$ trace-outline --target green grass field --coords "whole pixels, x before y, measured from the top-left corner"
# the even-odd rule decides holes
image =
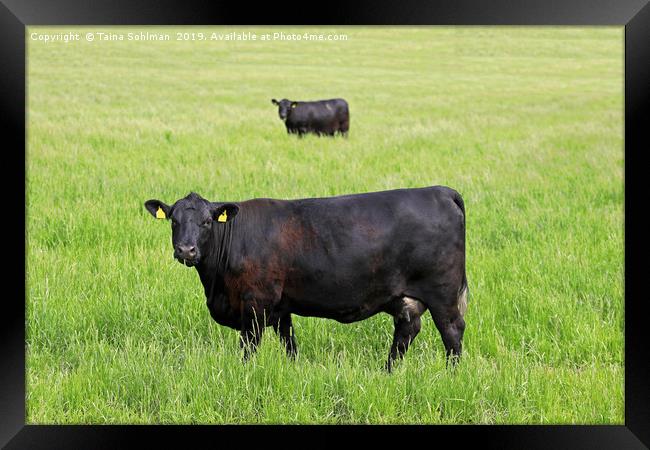
[[[492,27],[338,28],[324,31],[348,34],[348,41],[326,42],[185,42],[87,42],[81,27],[81,43],[31,41],[30,32],[55,33],[71,29],[28,27],[27,274],[27,422],[76,424],[129,423],[531,423],[624,424],[623,167],[623,28]],[[463,194],[467,212],[467,267],[471,296],[466,318],[463,360],[455,371],[445,369],[444,346],[429,314],[424,315],[422,331],[391,376],[382,371],[392,337],[392,317],[382,314],[348,326],[326,319],[293,317],[300,355],[294,363],[285,357],[278,337],[269,329],[252,361],[242,365],[237,333],[212,322],[197,273],[173,261],[169,223],[155,220],[143,209],[144,200],[157,198],[170,203],[194,190],[210,200],[240,200],[257,197],[294,198],[346,194],[440,184],[450,186]],[[350,139],[287,136],[270,98],[300,100],[345,97],[351,106]],[[166,28],[174,40],[176,31],[324,32],[315,28]],[[152,31],[145,27],[112,31]]]

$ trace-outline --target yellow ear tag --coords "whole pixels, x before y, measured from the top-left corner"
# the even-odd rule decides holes
[[[226,222],[227,220],[227,214],[225,209],[220,216],[217,218],[218,222]]]
[[[297,103],[294,103],[290,106],[293,108],[295,108],[297,105]]]
[[[156,218],[159,219],[165,219],[166,217],[165,212],[159,207],[156,213]]]

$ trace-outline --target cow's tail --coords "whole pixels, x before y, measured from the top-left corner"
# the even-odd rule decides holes
[[[467,309],[469,295],[469,291],[467,281],[466,275],[464,272],[463,277],[463,282],[459,291],[457,306],[462,317],[464,317],[465,313]]]
[[[460,314],[464,316],[467,309],[469,294],[466,272],[465,264],[463,264],[463,276],[461,285],[458,294],[458,298],[457,303]],[[461,196],[458,192],[454,191],[452,197],[452,199],[458,207],[462,213],[463,219],[463,242],[465,242],[466,235],[465,209],[464,202]]]

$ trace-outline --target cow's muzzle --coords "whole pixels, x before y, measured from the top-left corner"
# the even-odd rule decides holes
[[[199,261],[199,255],[198,251],[195,246],[180,245],[176,245],[175,248],[174,256],[179,262],[184,264],[189,267],[196,265]]]

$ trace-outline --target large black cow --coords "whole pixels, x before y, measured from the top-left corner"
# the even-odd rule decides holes
[[[272,103],[278,106],[278,112],[280,119],[284,121],[288,133],[302,135],[306,133],[314,133],[319,135],[323,134],[333,136],[338,132],[347,137],[349,128],[350,120],[348,103],[343,99],[335,99],[316,101],[292,101],[285,99],[278,101],[272,98]]]
[[[401,358],[420,330],[420,316],[429,309],[442,338],[448,356],[460,356],[468,291],[465,270],[465,217],[463,200],[456,191],[446,187],[436,186],[332,197],[294,200],[256,199],[239,202],[211,202],[192,192],[170,206],[158,200],[148,200],[144,206],[154,217],[171,219],[174,256],[179,262],[196,268],[203,285],[211,317],[220,324],[240,330],[245,359],[257,347],[265,326],[271,325],[280,336],[289,355],[296,353],[296,342],[292,327],[291,314],[329,318],[345,323],[360,321],[382,311],[394,316],[395,332],[386,368],[390,371],[393,360]]]

